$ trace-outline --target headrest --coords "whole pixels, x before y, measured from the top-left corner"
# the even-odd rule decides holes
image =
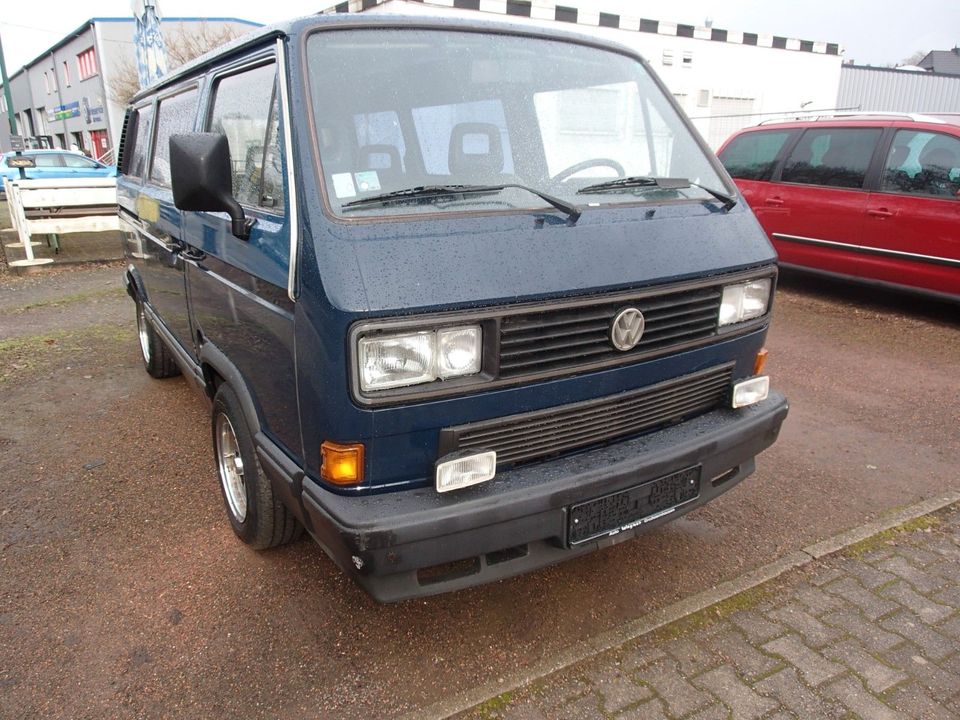
[[[451,133],[448,164],[452,175],[480,176],[499,175],[503,173],[503,150],[499,128],[495,124],[467,122],[454,125]]]

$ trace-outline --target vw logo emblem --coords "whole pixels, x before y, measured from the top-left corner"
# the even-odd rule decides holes
[[[644,332],[645,322],[644,316],[638,308],[629,307],[620,311],[615,317],[611,325],[610,336],[611,343],[617,350],[628,351],[634,348],[639,342]]]

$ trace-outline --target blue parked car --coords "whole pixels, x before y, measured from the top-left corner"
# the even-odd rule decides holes
[[[118,168],[114,165],[106,165],[76,152],[64,150],[34,150],[24,150],[23,155],[33,158],[37,167],[25,169],[26,178],[31,179],[79,178],[94,177],[116,177]],[[14,180],[20,177],[19,169],[7,167],[7,159],[16,153],[8,152],[0,157],[0,175]],[[0,179],[0,192],[2,192],[2,179]]]
[[[379,600],[390,601],[453,590],[521,573],[617,543],[707,503],[754,472],[755,456],[774,442],[787,413],[787,400],[769,387],[764,348],[777,276],[775,252],[731,180],[646,62],[632,50],[593,38],[517,25],[376,15],[310,17],[258,31],[180,68],[134,97],[125,117],[117,199],[127,247],[126,289],[134,302],[144,368],[156,379],[184,373],[209,400],[213,456],[227,517],[238,538],[259,550],[291,541],[305,529],[338,565]],[[171,425],[153,453],[176,453],[179,428]],[[199,478],[167,477],[171,494]]]

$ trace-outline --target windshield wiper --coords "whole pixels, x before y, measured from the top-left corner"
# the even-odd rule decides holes
[[[576,205],[531,187],[514,183],[491,185],[435,185],[421,186],[388,192],[352,201],[341,205],[342,209],[349,209],[366,207],[404,200],[447,196],[451,195],[490,194],[499,192],[507,188],[518,188],[536,195],[554,207],[568,215],[571,223],[575,223],[582,213]]]
[[[728,211],[737,204],[737,199],[730,195],[684,178],[673,178],[642,176],[631,176],[586,186],[579,190],[578,194],[613,192],[621,190],[631,190],[643,188],[674,190],[688,188],[692,186],[700,188],[722,202],[724,210]]]

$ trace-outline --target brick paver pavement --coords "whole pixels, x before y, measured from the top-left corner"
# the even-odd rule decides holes
[[[618,720],[799,719],[860,718],[871,720],[960,718],[960,509],[956,506],[804,567],[649,635],[563,670],[461,714],[460,718],[501,718],[505,720],[547,720],[603,718]]]

